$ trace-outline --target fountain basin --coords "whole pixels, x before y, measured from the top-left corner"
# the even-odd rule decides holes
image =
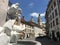
[[[27,40],[23,41],[19,41],[18,40],[17,45],[41,45],[41,43],[36,41],[31,41],[33,40],[30,41]]]

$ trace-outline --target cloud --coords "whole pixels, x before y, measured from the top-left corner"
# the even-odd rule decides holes
[[[41,17],[45,16],[45,12],[43,13],[40,14]]]
[[[44,15],[45,17],[45,12],[40,14],[42,21],[42,23],[46,24],[44,23],[46,23],[45,20]],[[30,14],[32,16],[38,18],[39,14],[40,13],[34,12]]]
[[[35,12],[31,13],[30,15],[34,17],[38,17],[39,13]],[[40,16],[43,17],[45,16],[45,12],[43,13],[41,13]]]
[[[34,5],[33,1],[32,3],[31,3],[27,6],[32,7],[34,6]]]
[[[34,13],[29,14],[34,17],[38,17],[39,13],[34,12]]]

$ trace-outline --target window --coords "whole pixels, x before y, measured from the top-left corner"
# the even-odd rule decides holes
[[[52,20],[52,16],[50,14],[50,20]]]
[[[49,20],[51,21],[51,16],[50,14]]]
[[[59,0],[59,4],[60,2],[60,0]]]
[[[54,13],[53,11],[52,16],[54,19]]]
[[[53,26],[55,26],[55,22],[53,20]]]
[[[54,0],[54,8],[56,6],[56,2]]]
[[[57,16],[57,9],[55,9],[55,16]]]
[[[52,22],[51,24],[51,29],[52,27]]]
[[[51,21],[50,16],[48,20],[50,21],[50,19]]]
[[[50,23],[49,25],[49,29],[51,27]]]
[[[58,18],[56,18],[56,25],[58,25]]]
[[[51,10],[53,10],[53,4],[51,7]]]

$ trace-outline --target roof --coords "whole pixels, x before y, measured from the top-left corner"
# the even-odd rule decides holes
[[[32,21],[31,20],[27,22],[27,20],[26,22],[24,18],[21,18],[21,23],[32,26],[35,26],[39,28],[43,28],[36,23]]]
[[[26,22],[24,18],[25,17],[21,18],[21,23],[28,24],[26,25],[34,26],[34,24],[31,20],[27,22],[27,20]]]

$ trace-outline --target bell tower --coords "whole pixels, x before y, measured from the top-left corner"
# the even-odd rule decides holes
[[[38,25],[41,26],[42,26],[42,20],[40,16],[40,15],[39,13],[38,20]]]

